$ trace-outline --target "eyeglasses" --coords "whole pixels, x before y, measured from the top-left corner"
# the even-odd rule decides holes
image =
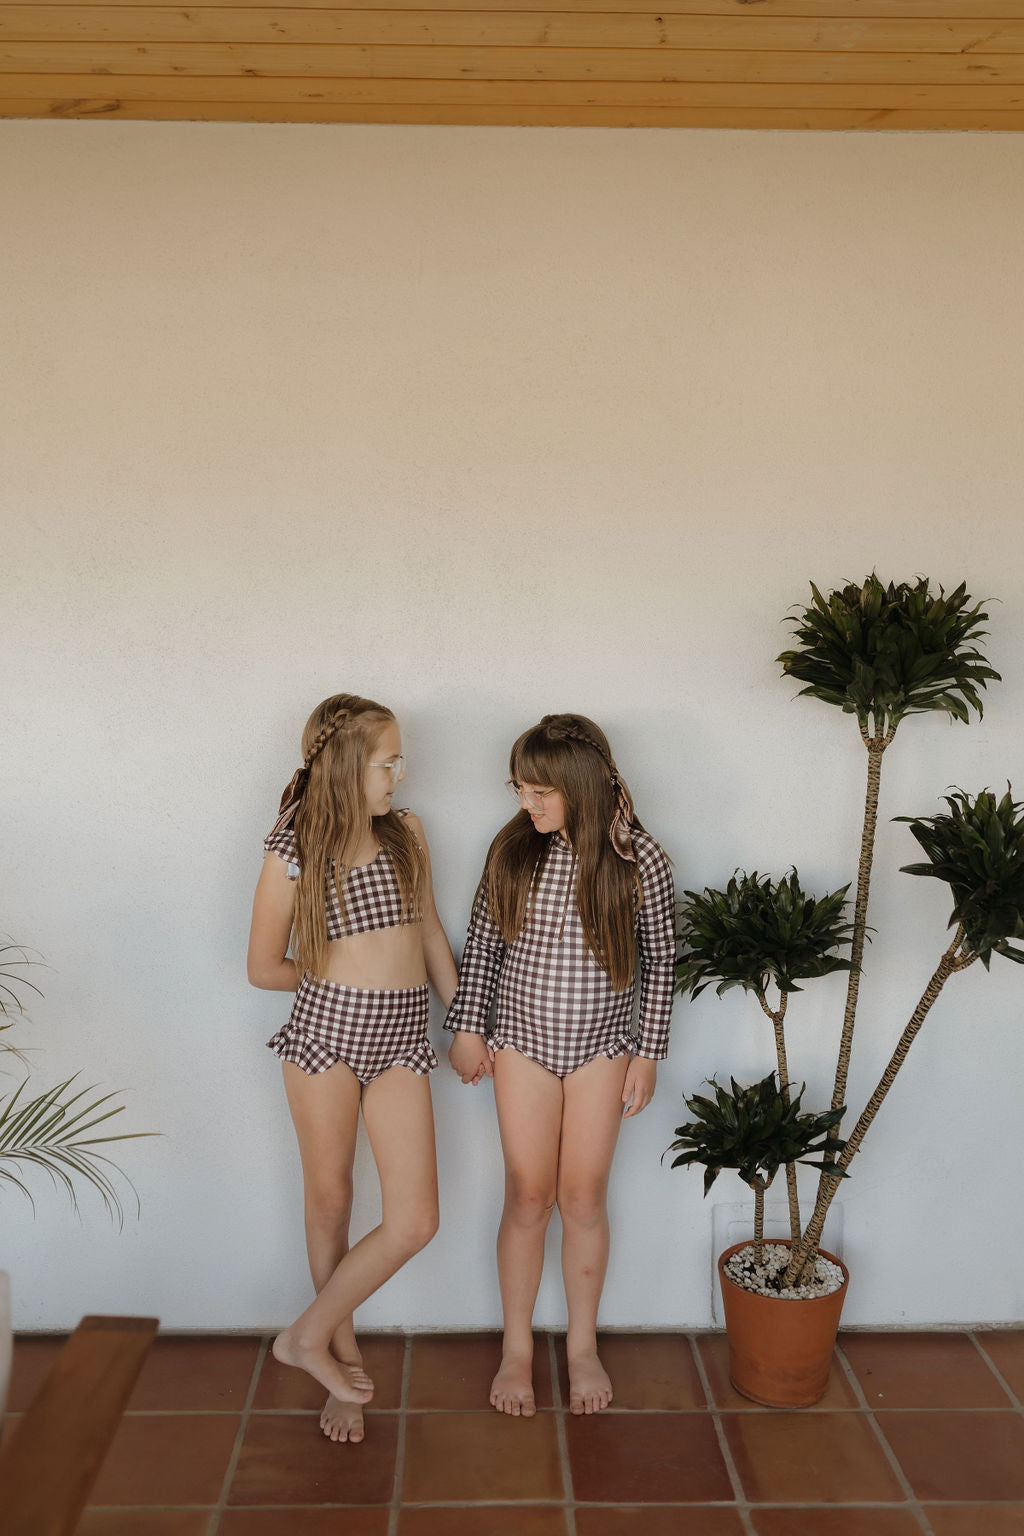
[[[403,754],[383,762],[370,762],[369,767],[386,769],[390,773],[393,784],[397,784],[405,774],[406,759]]]
[[[516,800],[526,806],[533,805],[536,809],[543,811],[547,797],[558,792],[553,788],[545,790],[528,789],[514,779],[507,780],[505,786],[510,795]]]

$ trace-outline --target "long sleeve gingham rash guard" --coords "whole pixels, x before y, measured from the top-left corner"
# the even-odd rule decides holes
[[[640,1004],[636,1035],[633,1031],[634,983],[618,993],[586,947],[576,896],[577,859],[567,843],[557,834],[551,834],[535,881],[532,905],[521,933],[507,946],[490,915],[483,885],[478,892],[469,924],[458,989],[444,1028],[486,1035],[493,1050],[511,1046],[562,1078],[601,1053],[613,1058],[628,1052],[657,1060],[666,1058],[673,996],[675,948],[674,891],[671,869],[663,851],[651,836],[635,826],[630,830],[643,892],[635,926],[640,972]],[[489,1014],[496,1000],[496,1021],[493,1033],[488,1031]]]

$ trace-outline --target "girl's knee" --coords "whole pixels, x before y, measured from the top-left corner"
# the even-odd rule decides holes
[[[439,1226],[439,1213],[436,1204],[397,1217],[385,1218],[383,1225],[386,1238],[403,1263],[427,1246],[436,1234]]]
[[[554,1190],[544,1185],[510,1183],[506,1190],[504,1216],[517,1225],[527,1227],[534,1227],[547,1224],[555,1205]]]
[[[353,1188],[350,1180],[339,1179],[329,1184],[307,1188],[305,1199],[305,1218],[307,1227],[319,1232],[334,1233],[340,1230],[347,1232],[351,1216],[353,1200]]]
[[[607,1219],[605,1187],[603,1183],[597,1184],[588,1183],[560,1185],[557,1194],[557,1202],[562,1221],[590,1227],[599,1225]]]

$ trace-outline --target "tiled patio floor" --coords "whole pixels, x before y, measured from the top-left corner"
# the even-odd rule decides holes
[[[157,1340],[79,1529],[82,1536],[919,1536],[1024,1536],[1024,1332],[848,1334],[842,1338],[827,1396],[817,1408],[794,1413],[758,1409],[729,1387],[723,1335],[607,1335],[602,1352],[616,1388],[614,1409],[589,1420],[568,1415],[562,1341],[538,1336],[538,1415],[529,1421],[502,1418],[485,1401],[498,1350],[495,1335],[370,1336],[364,1340],[366,1363],[378,1386],[363,1445],[331,1445],[317,1431],[320,1391],[306,1378],[273,1362],[264,1339],[222,1335]],[[11,1411],[25,1408],[58,1347],[52,1338],[23,1338],[16,1343]]]

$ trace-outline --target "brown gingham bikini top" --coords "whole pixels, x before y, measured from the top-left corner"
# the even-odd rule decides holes
[[[372,931],[413,924],[421,921],[421,913],[411,916],[404,914],[400,890],[389,851],[382,844],[376,857],[368,864],[347,868],[343,884],[344,904],[344,920],[336,883],[336,864],[332,861],[329,873],[325,878],[325,899],[328,939],[333,940]],[[287,878],[297,880],[299,872],[297,843],[293,826],[271,832],[264,841],[264,848],[288,863]],[[396,814],[404,818],[408,813],[408,809],[397,809]]]

